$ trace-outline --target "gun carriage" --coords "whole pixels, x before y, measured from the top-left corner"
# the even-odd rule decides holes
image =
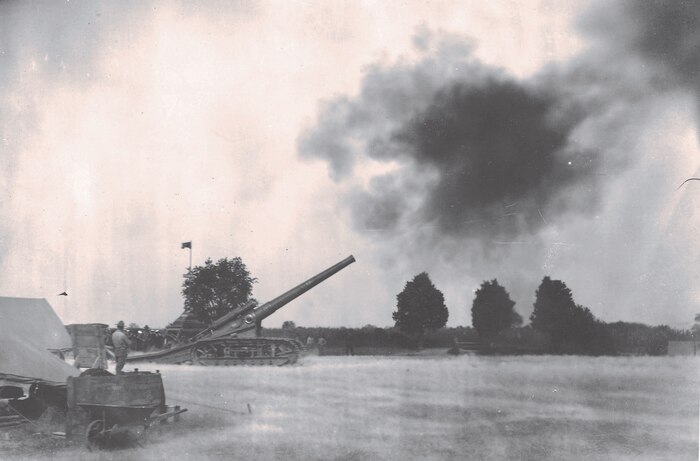
[[[129,356],[126,362],[149,362],[178,364],[189,362],[194,364],[219,366],[238,365],[285,365],[295,363],[303,349],[303,345],[297,340],[286,338],[260,337],[259,332],[262,321],[287,304],[340,271],[354,262],[355,258],[352,255],[275,298],[261,305],[250,303],[237,308],[226,314],[185,342],[173,346],[169,349],[142,354]]]

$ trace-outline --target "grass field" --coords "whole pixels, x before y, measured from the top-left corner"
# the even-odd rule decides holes
[[[305,357],[300,364],[284,368],[205,368],[193,366],[158,366],[164,378],[169,403],[189,408],[180,422],[153,432],[145,446],[99,453],[89,453],[81,446],[66,446],[58,442],[29,440],[20,445],[5,444],[5,455],[14,459],[128,459],[359,460],[698,460],[699,359],[691,357],[634,357],[626,358],[445,356],[441,353],[433,357]]]

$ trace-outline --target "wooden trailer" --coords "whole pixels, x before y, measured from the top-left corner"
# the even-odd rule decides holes
[[[120,375],[108,375],[69,377],[67,383],[67,403],[66,436],[70,439],[84,437],[89,449],[102,449],[118,443],[126,437],[144,438],[149,427],[155,423],[172,417],[177,421],[180,413],[187,410],[167,405],[161,375],[156,373],[134,371]]]

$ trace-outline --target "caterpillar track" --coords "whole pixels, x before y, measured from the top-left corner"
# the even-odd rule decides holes
[[[303,347],[299,341],[282,338],[265,338],[240,338],[220,339],[198,342],[191,350],[192,363],[205,366],[228,366],[251,365],[274,365],[278,366],[294,364],[298,359]]]
[[[222,317],[187,341],[175,345],[168,349],[129,356],[126,362],[150,362],[171,364],[190,363],[205,366],[271,365],[289,365],[297,361],[304,346],[299,341],[285,338],[273,338],[256,336],[262,321],[282,307],[354,262],[355,258],[352,255],[270,301],[258,306],[253,303],[237,308]]]

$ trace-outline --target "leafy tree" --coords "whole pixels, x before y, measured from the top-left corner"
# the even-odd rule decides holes
[[[282,325],[282,329],[288,330],[292,330],[296,328],[295,322],[288,320],[286,321],[284,321]]]
[[[572,313],[576,307],[570,290],[565,283],[559,280],[553,280],[546,275],[536,291],[536,298],[533,312],[530,318],[532,327],[546,334],[549,338],[555,351],[560,351],[569,333]]]
[[[595,355],[613,354],[616,353],[615,346],[611,332],[605,323],[597,319],[587,307],[577,304],[572,312],[570,321],[567,342],[568,348],[567,352],[580,354]]]
[[[223,258],[214,263],[209,257],[203,266],[196,266],[190,271],[189,276],[183,283],[182,293],[185,300],[185,309],[195,315],[199,320],[210,324],[217,319],[236,308],[250,301],[256,301],[251,298],[252,286],[258,280],[252,277],[240,257]]]
[[[533,312],[531,316],[531,323],[534,328],[543,332],[549,337],[553,352],[564,353],[599,355],[615,353],[615,348],[610,328],[596,318],[587,307],[575,304],[570,290],[564,282],[545,277],[536,292],[536,299]]]
[[[501,331],[513,326],[522,324],[522,318],[513,308],[516,303],[511,300],[507,291],[495,279],[491,281],[484,281],[476,292],[471,311],[472,317],[472,324],[482,338],[488,339],[492,339]]]
[[[425,331],[434,331],[446,325],[449,313],[444,301],[443,293],[434,286],[427,273],[423,272],[415,276],[412,281],[407,282],[402,292],[397,295],[397,310],[392,315],[396,326],[400,331],[416,338],[419,349],[423,346]]]

